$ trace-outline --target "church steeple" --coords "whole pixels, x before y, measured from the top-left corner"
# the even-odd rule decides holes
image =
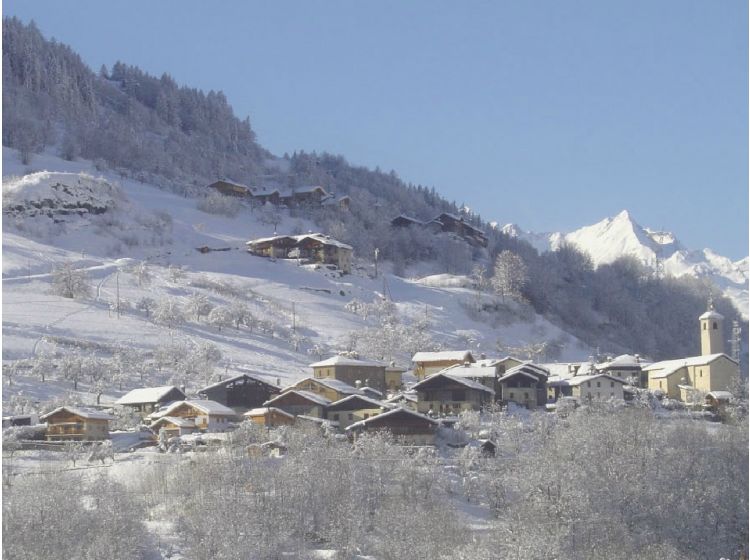
[[[713,298],[709,295],[707,311],[699,317],[701,337],[701,355],[709,355],[713,354],[724,353],[723,316],[714,310]]]

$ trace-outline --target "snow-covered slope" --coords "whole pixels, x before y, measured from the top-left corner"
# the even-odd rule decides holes
[[[658,262],[666,275],[680,276],[687,275],[709,278],[731,299],[744,317],[748,318],[748,257],[735,262],[708,249],[691,250],[683,246],[673,233],[654,230],[640,225],[634,220],[628,211],[624,210],[614,217],[605,219],[593,225],[583,227],[570,233],[537,233],[525,231],[513,223],[501,227],[504,233],[525,240],[540,251],[556,250],[563,241],[574,245],[588,254],[595,266],[610,263],[623,256],[637,257],[644,265],[655,269]]]
[[[39,354],[48,340],[80,341],[106,352],[119,344],[146,351],[189,340],[214,343],[222,353],[222,373],[254,372],[284,384],[310,374],[308,364],[317,360],[321,348],[325,354],[346,349],[350,335],[373,323],[345,308],[351,301],[373,302],[384,289],[383,277],[369,278],[370,268],[355,261],[352,275],[340,276],[334,272],[281,260],[273,261],[247,254],[244,243],[249,239],[273,234],[273,226],[262,223],[251,209],[243,207],[234,218],[198,211],[196,201],[140,182],[97,171],[86,161],[66,162],[49,154],[34,157],[34,169],[51,171],[8,182],[8,192],[17,193],[13,203],[25,207],[24,188],[47,199],[53,184],[68,192],[79,184],[94,185],[93,194],[80,189],[81,200],[111,191],[116,204],[104,204],[105,212],[64,214],[64,221],[44,214],[6,218],[3,225],[3,360],[17,360]],[[588,357],[590,349],[543,318],[509,317],[495,325],[472,317],[466,306],[476,304],[476,295],[463,278],[447,277],[409,280],[386,274],[386,289],[405,320],[428,317],[433,338],[447,348],[464,348],[468,345],[480,352],[494,353],[497,341],[516,347],[544,340],[566,341],[560,359],[571,360]],[[215,306],[228,306],[240,300],[267,328],[218,328],[194,317],[172,330],[151,320],[136,304],[144,297],[160,300],[171,297],[185,305],[196,293],[204,296]],[[70,262],[86,271],[93,289],[89,299],[69,300],[51,293],[51,271],[55,263]],[[56,379],[43,384],[23,375],[2,393],[4,401],[20,393],[32,399],[45,400],[70,390],[70,384]],[[284,214],[278,233],[300,233],[314,228],[310,222]],[[16,151],[3,148],[4,175],[21,177],[27,170],[19,164]],[[124,383],[121,391],[110,386],[104,399],[113,399],[140,384],[136,375]],[[146,260],[151,280],[140,283],[133,265]],[[148,382],[159,386],[170,381],[169,373],[150,372]],[[293,321],[301,341],[296,350],[289,335]],[[201,253],[195,249],[206,246],[226,250]],[[121,306],[119,319],[113,309],[118,292]],[[90,401],[85,380],[80,395]],[[408,357],[403,355],[400,364],[408,366]],[[187,271],[176,275],[178,265]]]

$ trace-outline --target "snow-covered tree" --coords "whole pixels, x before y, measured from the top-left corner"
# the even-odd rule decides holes
[[[144,296],[139,299],[136,303],[136,309],[144,312],[147,318],[148,318],[151,312],[156,308],[157,304],[155,300],[150,297]]]
[[[176,299],[168,297],[159,301],[153,314],[154,321],[167,326],[171,329],[185,322],[185,316],[182,307]]]
[[[213,308],[213,305],[208,298],[208,297],[203,294],[194,291],[189,298],[186,307],[186,312],[194,316],[196,321],[199,321],[201,317],[208,315]]]
[[[80,269],[76,269],[72,263],[68,262],[64,262],[55,266],[52,272],[52,279],[53,293],[66,298],[76,299],[88,297],[90,295],[91,289],[86,272]]]
[[[223,327],[231,327],[234,323],[235,316],[230,308],[226,306],[217,306],[212,309],[208,315],[207,320],[208,324],[216,327],[220,332]]]
[[[506,296],[516,299],[521,298],[521,291],[526,283],[527,279],[527,267],[523,260],[518,254],[505,250],[500,253],[495,261],[493,278],[491,282],[494,290],[501,296],[504,302]]]

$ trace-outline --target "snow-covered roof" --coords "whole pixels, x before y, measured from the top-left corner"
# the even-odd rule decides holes
[[[351,395],[334,402],[329,405],[330,409],[338,407],[341,407],[346,410],[342,405],[350,405],[357,406],[355,403],[359,402],[371,405],[372,408],[378,408],[387,407],[386,403],[361,395]]]
[[[295,388],[301,385],[302,383],[310,381],[315,382],[340,393],[349,394],[357,394],[361,392],[359,389],[343,381],[331,378],[321,378],[307,377],[293,384],[290,388]]]
[[[418,402],[418,396],[415,391],[408,391],[404,392],[400,392],[392,396],[383,402],[390,404],[394,404],[403,399],[403,400],[414,403]]]
[[[492,366],[482,366],[475,363],[471,364],[456,364],[448,367],[440,371],[440,373],[447,373],[453,376],[471,378],[493,378],[497,375],[496,367]]]
[[[335,366],[339,365],[344,366],[374,366],[381,367],[385,365],[381,362],[349,358],[341,355],[337,355],[330,358],[310,364],[309,367],[318,367]]]
[[[709,319],[713,319],[720,320],[724,319],[724,316],[712,309],[710,309],[704,313],[698,318],[702,320]]]
[[[602,378],[606,378],[619,383],[625,385],[625,381],[606,374],[596,374],[592,375],[585,375],[563,378],[554,376],[548,379],[547,386],[569,386],[574,387],[580,385],[585,382]]]
[[[171,390],[176,390],[185,397],[184,393],[178,388],[174,386],[160,386],[158,387],[152,387],[140,388],[132,390],[117,400],[115,404],[123,405],[138,404],[148,404],[160,402]]]
[[[260,376],[244,373],[239,375],[220,381],[214,383],[203,388],[198,391],[198,393],[204,392],[227,384],[233,382],[246,378],[266,384],[275,387],[275,385],[263,379]]]
[[[717,400],[732,400],[734,397],[732,393],[728,391],[711,391],[706,394],[706,397],[711,397]]]
[[[359,427],[364,427],[375,420],[381,420],[384,418],[395,414],[404,413],[411,415],[426,421],[434,425],[438,425],[437,421],[429,417],[406,408],[402,408],[398,407],[386,412],[381,413],[364,420],[353,423],[346,428],[347,431]]]
[[[425,385],[441,377],[455,382],[465,386],[465,387],[494,394],[494,390],[478,382],[462,377],[452,375],[443,371],[436,373],[425,378],[425,379],[414,385],[412,389],[416,390]]]
[[[107,420],[114,420],[114,417],[109,414],[96,410],[85,408],[66,406],[61,406],[46,414],[39,417],[42,421],[61,411],[66,411],[70,413],[86,419]]]
[[[474,361],[473,357],[468,349],[461,351],[450,351],[428,352],[416,352],[411,361],[416,363],[427,362],[454,361]]]
[[[542,363],[540,365],[549,371],[551,376],[564,377],[570,377],[580,368],[581,364],[580,362],[574,362],[558,363]]]
[[[505,372],[499,379],[499,381],[504,381],[516,375],[520,374],[538,381],[540,376],[549,377],[550,373],[548,369],[530,362],[526,362],[512,368]]]
[[[323,406],[327,406],[332,402],[328,399],[310,391],[295,389],[291,389],[285,391],[282,393],[265,402],[264,405],[268,406],[276,401],[293,393],[298,395],[316,404]]]
[[[181,428],[188,427],[195,427],[195,423],[194,420],[180,417],[172,416],[162,416],[153,421],[150,427],[154,427],[158,424],[162,422],[169,422]]]
[[[733,359],[722,353],[715,354],[689,357],[680,359],[676,359],[657,362],[651,364],[643,367],[643,371],[649,372],[649,376],[653,378],[662,378],[667,377],[682,368],[688,366],[703,366],[708,364],[723,356],[727,359],[735,363]]]
[[[168,416],[175,410],[184,404],[194,408],[208,415],[236,416],[236,412],[222,404],[211,400],[187,400],[174,402],[165,409],[152,414],[151,415],[152,418],[159,418]]]
[[[614,358],[610,361],[599,364],[595,367],[600,370],[622,368],[636,368],[640,369],[649,363],[641,360],[642,359],[638,356],[628,354],[624,354]]]
[[[275,413],[280,414],[294,419],[294,415],[287,412],[279,408],[275,407],[260,407],[251,409],[244,413],[243,412],[243,416],[259,416],[264,415],[270,413]]]
[[[217,183],[223,183],[238,187],[239,187],[250,190],[250,187],[247,186],[239,182],[226,178],[221,178],[208,186],[211,186]]]
[[[329,236],[321,233],[308,233],[310,234],[294,235],[281,235],[254,239],[246,242],[246,245],[254,245],[287,239],[292,240],[296,245],[307,239],[311,239],[319,242],[325,245],[333,246],[344,249],[352,250],[352,247]]]

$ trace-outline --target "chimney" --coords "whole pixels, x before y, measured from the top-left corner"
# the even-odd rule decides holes
[[[468,367],[470,366],[470,362],[468,361],[469,360],[465,361],[463,365],[465,366],[463,367]]]
[[[276,385],[279,386],[280,386],[280,379],[278,376],[276,380]]]
[[[635,354],[634,356],[636,363],[640,363],[641,359],[640,355],[639,354]]]
[[[355,383],[355,387],[358,389],[360,389],[362,385],[362,384],[361,380],[356,380]]]

